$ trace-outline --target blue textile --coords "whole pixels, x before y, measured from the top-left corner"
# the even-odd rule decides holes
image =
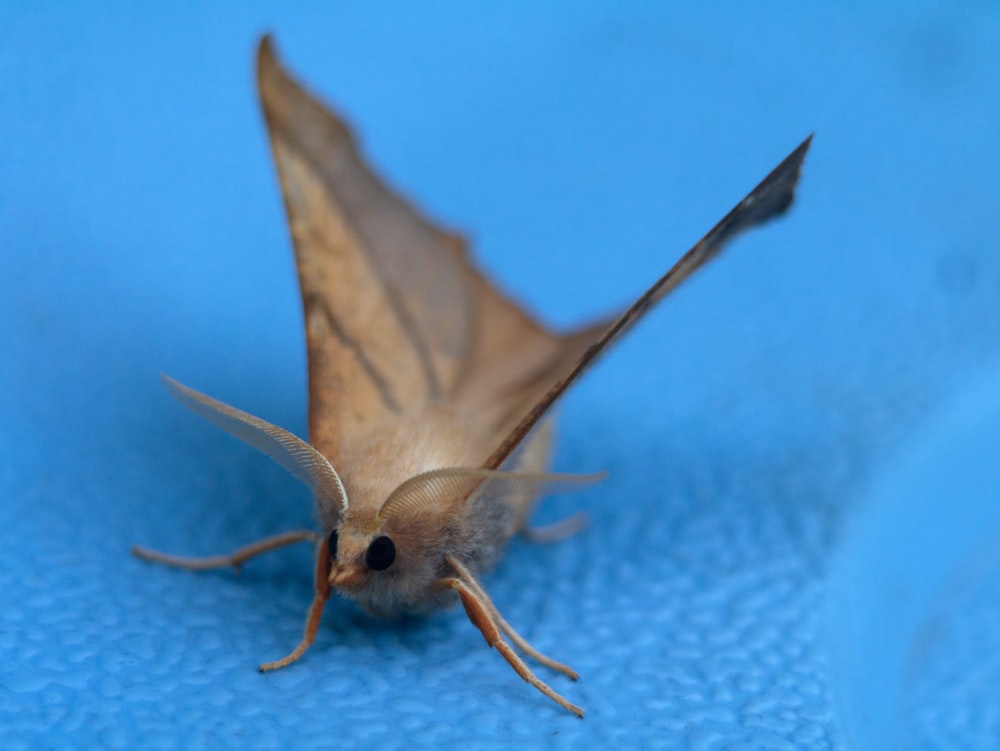
[[[745,4],[507,3],[224,3],[193,7],[9,2],[0,7],[0,695],[0,748],[26,748],[689,748],[694,749],[995,748],[1000,732],[1000,572],[996,448],[1000,443],[1000,127],[1000,10],[988,4],[887,3],[872,8]],[[350,116],[376,165],[436,218],[470,234],[480,265],[545,321],[567,327],[623,306],[655,279],[809,132],[817,132],[796,205],[787,218],[740,240],[653,314],[562,402],[556,469],[611,472],[603,485],[542,503],[540,523],[585,509],[591,526],[574,538],[544,547],[517,540],[485,585],[504,614],[536,647],[580,671],[578,684],[539,668],[539,674],[589,713],[580,722],[523,683],[457,610],[397,623],[374,622],[343,601],[329,606],[316,645],[293,668],[262,676],[254,666],[283,655],[298,641],[311,593],[312,558],[306,547],[274,553],[231,572],[194,574],[146,564],[127,554],[132,542],[183,554],[215,554],[312,521],[308,493],[264,458],[187,413],[162,391],[160,372],[305,435],[305,362],[300,306],[285,220],[253,83],[253,46],[266,30],[295,74]]]

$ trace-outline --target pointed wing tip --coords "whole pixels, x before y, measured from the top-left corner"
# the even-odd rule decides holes
[[[811,132],[785,159],[774,171],[777,175],[782,176],[787,175],[793,192],[797,185],[805,158],[811,146],[812,141],[815,134]]]
[[[806,156],[808,152],[815,134],[811,133],[772,171],[772,175],[788,175],[792,177],[795,182],[797,180]]]
[[[260,38],[257,49],[256,70],[259,101],[272,136],[277,131],[284,132],[292,141],[305,142],[307,136],[315,131],[321,134],[320,139],[345,139],[353,148],[356,143],[354,133],[346,121],[336,112],[311,93],[284,65],[275,45],[273,34],[267,33]]]
[[[273,34],[269,32],[262,35],[258,41],[257,50],[257,63],[258,75],[264,69],[268,67],[277,65],[277,55],[275,49]]]
[[[787,211],[794,201],[805,157],[809,150],[814,134],[810,134],[764,178],[726,219],[739,219],[738,224],[745,228],[779,217]],[[746,216],[737,216],[745,212]]]
[[[258,43],[256,59],[256,71],[258,90],[261,101],[266,110],[268,103],[268,94],[273,82],[283,76],[283,70],[275,48],[274,40],[272,33],[263,34]]]
[[[793,151],[784,161],[779,167],[778,170],[786,169],[794,174],[794,182],[797,183],[805,157],[811,146],[815,133],[810,133]]]

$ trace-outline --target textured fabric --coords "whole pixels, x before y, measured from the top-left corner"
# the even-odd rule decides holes
[[[1000,156],[1000,13],[988,4],[956,10],[910,3],[844,10],[747,5],[681,11],[640,3],[475,5],[424,3],[215,4],[183,14],[157,6],[13,4],[0,6],[0,748],[34,748],[553,748],[988,748],[1000,736],[995,446],[1000,445],[1000,335]],[[375,163],[433,216],[468,233],[485,268],[547,322],[570,326],[629,302],[812,130],[817,133],[796,206],[785,220],[744,238],[657,310],[561,404],[556,469],[611,472],[602,485],[542,503],[539,523],[586,510],[590,527],[552,546],[516,541],[485,585],[507,619],[540,649],[580,671],[577,684],[539,668],[539,674],[588,713],[580,722],[523,683],[457,610],[397,623],[373,621],[342,601],[328,608],[315,647],[291,669],[260,676],[256,664],[282,656],[298,641],[311,593],[312,558],[305,548],[277,552],[248,564],[240,574],[172,571],[130,558],[132,542],[183,554],[216,554],[311,521],[310,499],[290,476],[173,403],[160,387],[159,371],[302,435],[306,421],[304,342],[292,255],[253,85],[251,57],[258,34],[270,30],[291,70],[351,117]]]

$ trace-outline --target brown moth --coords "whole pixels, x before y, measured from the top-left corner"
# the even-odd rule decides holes
[[[294,245],[305,316],[308,353],[310,444],[288,432],[164,377],[168,389],[186,406],[268,455],[314,490],[320,532],[296,531],[269,538],[227,555],[202,559],[179,558],[135,547],[140,558],[193,569],[236,566],[263,552],[305,540],[316,543],[315,593],[302,640],[287,657],[259,666],[265,672],[297,661],[314,641],[326,601],[335,589],[378,617],[426,611],[461,602],[470,620],[523,679],[578,717],[584,713],[536,676],[515,650],[575,680],[574,670],[539,653],[504,620],[476,577],[497,561],[507,540],[516,532],[550,538],[571,531],[574,521],[536,531],[527,527],[528,514],[541,491],[594,479],[545,473],[550,439],[546,412],[610,345],[737,234],[781,214],[790,206],[810,136],[661,278],[621,314],[566,334],[552,333],[490,284],[469,259],[463,239],[432,224],[377,176],[363,158],[347,125],[308,93],[281,67],[268,37],[260,42],[257,64],[258,84]]]

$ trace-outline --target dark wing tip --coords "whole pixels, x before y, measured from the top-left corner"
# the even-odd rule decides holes
[[[704,237],[693,251],[701,249],[704,261],[716,255],[728,241],[741,232],[765,223],[784,214],[793,203],[804,160],[814,136],[810,134]]]
[[[793,189],[798,182],[805,157],[808,152],[815,134],[811,132],[772,172],[773,175],[780,176],[787,175]]]
[[[803,163],[806,155],[810,149],[813,138],[815,134],[811,132],[776,169],[772,173],[780,179],[785,179],[789,183],[791,196],[794,197],[794,192],[799,180]]]
[[[805,157],[810,147],[814,134],[810,134],[776,167],[764,179],[744,202],[761,204],[752,208],[756,222],[762,222],[782,214],[789,208],[793,201]]]

